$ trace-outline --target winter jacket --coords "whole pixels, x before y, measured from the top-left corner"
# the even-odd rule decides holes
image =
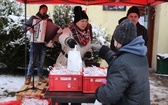
[[[61,47],[63,52],[60,52],[60,53],[56,61],[56,65],[59,64],[63,65],[64,66],[68,65],[67,64],[67,60],[68,60],[66,55],[68,55],[68,53],[71,49],[72,50],[69,46],[65,44],[65,40],[68,36],[69,37],[73,38],[71,30],[67,27],[68,28],[64,28],[63,31],[63,32],[59,37],[59,42],[61,43]],[[79,47],[77,47],[80,52],[82,60],[84,58],[84,54],[88,51],[91,51],[91,37],[89,43],[85,46],[80,46],[77,42],[77,46]],[[85,66],[84,61],[83,62],[83,66]]]
[[[107,83],[101,86],[96,90],[95,95],[97,100],[104,104],[119,105],[150,105],[150,93],[149,78],[148,61],[146,55],[147,51],[147,47],[143,44],[145,43],[141,35],[132,41],[128,44],[120,48],[118,54],[114,54],[110,49],[108,51],[100,48],[100,52],[102,52],[102,50],[108,52],[104,54],[104,58],[109,65],[106,80],[107,78]]]
[[[145,45],[147,46],[148,40],[148,36],[147,29],[138,22],[136,25],[137,29],[137,34],[138,36],[142,35],[142,36],[145,41]]]

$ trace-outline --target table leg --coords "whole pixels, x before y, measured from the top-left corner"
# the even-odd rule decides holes
[[[54,99],[51,98],[52,105],[56,105],[54,104],[56,103]]]

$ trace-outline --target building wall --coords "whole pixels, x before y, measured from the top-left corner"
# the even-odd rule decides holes
[[[112,35],[115,28],[118,23],[118,20],[126,15],[126,11],[105,11],[103,10],[103,6],[89,6],[85,8],[87,8],[87,13],[89,17],[90,23],[95,24],[101,25],[102,27],[107,29],[107,33],[111,35],[111,33]]]
[[[168,53],[168,46],[167,48],[168,44],[168,3],[162,3],[164,4],[157,5],[155,9],[156,12],[155,17],[154,35],[153,43],[152,62],[152,67],[156,72],[157,70],[157,60],[156,55],[159,53]]]
[[[35,15],[39,10],[39,6],[42,4],[28,4],[27,7],[27,12],[26,10],[27,16]],[[48,7],[48,13],[51,17],[53,13],[53,8],[54,10],[53,6],[54,8],[54,4],[47,5]]]
[[[126,11],[128,10],[124,11],[103,11],[103,6],[100,6],[94,5],[92,6],[82,6],[82,9],[86,10],[87,15],[88,13],[89,21],[92,25],[93,24],[101,25],[102,28],[106,28],[107,30],[107,34],[110,34],[110,36],[113,32],[115,28],[118,23],[118,20],[126,15]],[[27,16],[29,16],[33,15],[37,13],[40,5],[38,4],[28,4],[27,7]],[[48,13],[51,17],[53,13],[53,7],[55,6],[50,4],[46,6],[48,6]]]

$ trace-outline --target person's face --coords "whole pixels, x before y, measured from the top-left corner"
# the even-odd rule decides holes
[[[135,13],[131,13],[127,16],[127,20],[128,19],[132,21],[133,21],[136,25],[139,19],[138,15]]]
[[[79,21],[76,23],[76,24],[79,29],[83,30],[87,27],[88,21],[87,19],[83,19]]]
[[[44,7],[40,9],[40,13],[43,14],[47,14],[48,9],[45,7]]]
[[[118,43],[114,38],[114,45],[116,49],[118,49],[122,47],[122,44]]]

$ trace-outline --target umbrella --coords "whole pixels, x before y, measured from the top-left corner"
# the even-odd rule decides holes
[[[146,6],[159,4],[163,2],[168,2],[168,0],[16,0],[19,2],[29,4],[73,4],[88,5],[116,5],[114,6],[118,5],[122,6],[135,5],[141,5]]]

